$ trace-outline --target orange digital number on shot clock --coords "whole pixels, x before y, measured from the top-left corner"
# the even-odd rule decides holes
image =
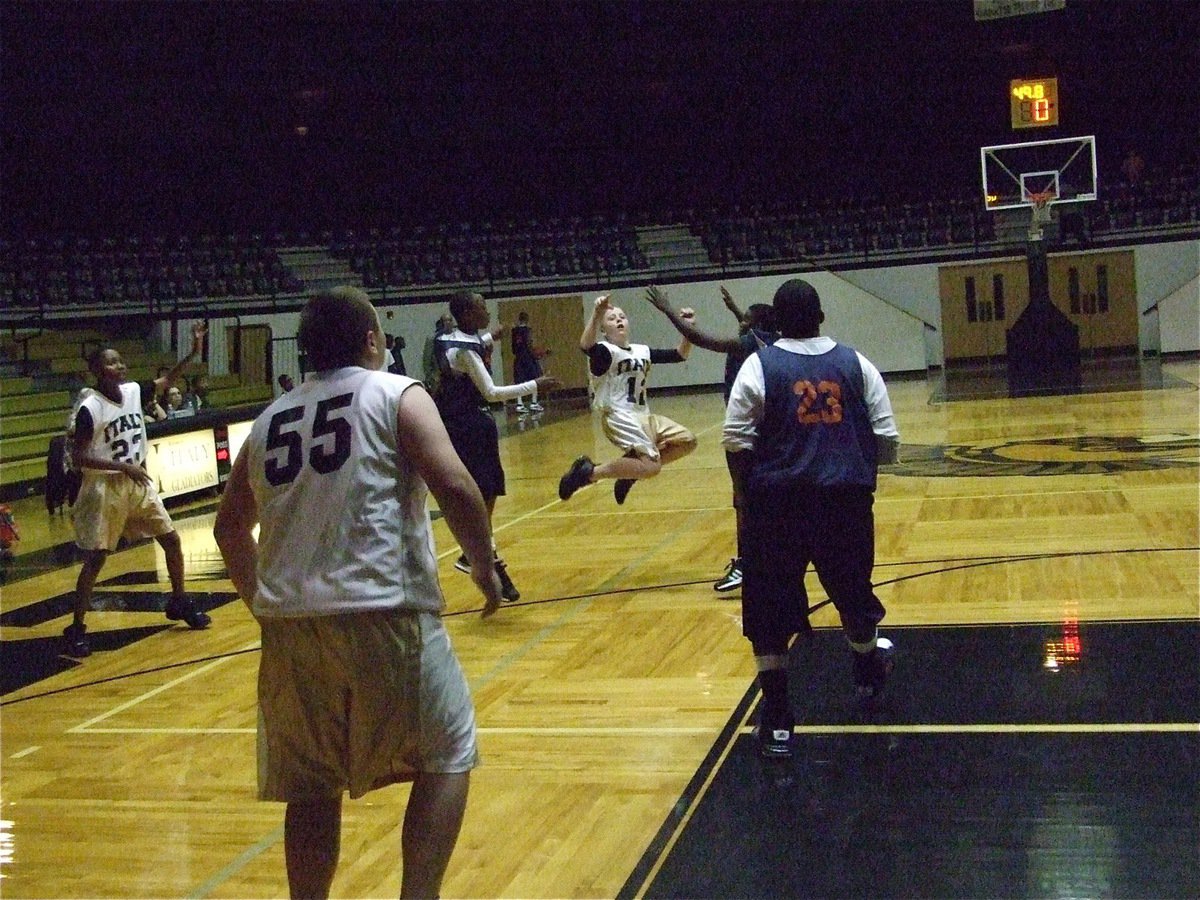
[[[1059,125],[1059,115],[1057,78],[1042,78],[1040,79],[1017,79],[1011,81],[1009,90],[1012,128],[1019,129]]]

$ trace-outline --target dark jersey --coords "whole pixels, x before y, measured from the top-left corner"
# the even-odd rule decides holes
[[[760,345],[772,345],[779,336],[773,332],[751,330],[739,336],[739,350],[726,354],[723,395],[727,404],[733,384],[742,365],[749,356],[756,352]]]
[[[759,497],[786,495],[788,488],[860,486],[875,489],[878,449],[863,391],[863,371],[856,352],[850,347],[839,344],[819,356],[793,353],[774,347],[763,347],[757,351],[764,370],[765,404],[755,448],[756,463],[749,487]]]
[[[468,337],[464,339],[455,334],[437,336],[435,343],[435,359],[439,373],[435,402],[444,419],[452,418],[457,415],[488,408],[488,403],[469,376],[452,368],[447,353],[453,349],[477,354],[486,363],[484,343],[481,339]]]

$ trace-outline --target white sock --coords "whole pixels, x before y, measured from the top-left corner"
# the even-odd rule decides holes
[[[847,640],[853,651],[860,654],[868,654],[877,647],[878,637],[877,631],[868,642],[860,644]]]

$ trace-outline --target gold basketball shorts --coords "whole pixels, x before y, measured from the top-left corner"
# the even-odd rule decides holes
[[[77,546],[84,550],[115,550],[121,537],[133,540],[149,537],[157,537],[174,531],[173,523],[153,485],[136,481],[124,475],[94,475],[86,472],[72,513],[76,535]]]
[[[258,771],[259,799],[288,802],[333,798],[348,790],[352,798],[393,783],[412,780],[417,773],[462,773],[478,765],[474,711],[468,685],[440,616],[426,612],[383,610],[301,618],[261,618],[262,648],[258,685]]]

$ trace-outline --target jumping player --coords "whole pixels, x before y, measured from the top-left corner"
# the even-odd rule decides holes
[[[564,501],[581,488],[602,478],[615,478],[614,494],[617,504],[623,504],[635,481],[656,476],[665,465],[691,453],[696,447],[696,438],[689,430],[667,418],[650,413],[646,400],[647,379],[652,363],[680,363],[687,359],[692,345],[685,337],[676,349],[651,349],[646,344],[630,344],[627,316],[621,308],[612,306],[608,295],[601,295],[595,302],[593,313],[580,338],[580,347],[588,355],[595,409],[599,411],[604,435],[625,454],[621,457],[598,465],[585,455],[576,459],[560,480],[559,497]],[[692,309],[682,309],[678,315],[689,324],[695,318]]]
[[[184,562],[180,539],[145,467],[147,436],[143,417],[142,388],[138,383],[125,381],[126,367],[117,350],[100,347],[88,357],[89,368],[96,379],[96,389],[86,393],[72,419],[70,433],[72,460],[76,470],[82,473],[82,482],[74,513],[77,546],[84,552],[83,564],[77,580],[73,610],[73,622],[64,631],[67,655],[81,658],[90,655],[84,618],[90,607],[95,581],[109,553],[117,548],[120,538],[154,537],[163,549],[171,585],[171,597],[165,609],[168,620],[184,620],[192,629],[204,629],[212,620],[185,595]],[[157,396],[167,390],[191,360],[200,356],[207,328],[202,322],[193,326],[191,352],[166,373],[146,386]]]

